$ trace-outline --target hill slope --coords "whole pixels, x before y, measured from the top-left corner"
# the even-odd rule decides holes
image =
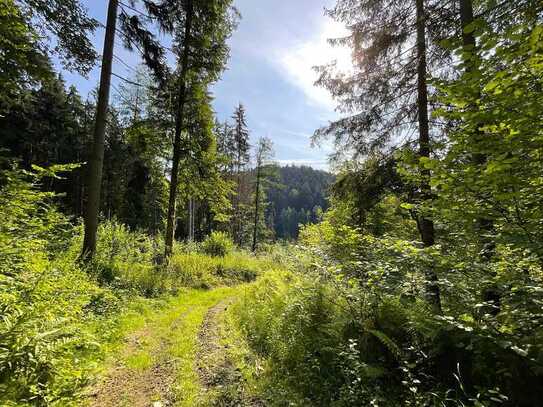
[[[297,238],[298,234],[299,224],[313,223],[317,221],[320,213],[328,208],[327,196],[329,187],[335,178],[332,174],[306,166],[287,166],[278,168],[279,174],[278,185],[271,186],[266,193],[269,203],[267,217],[273,225],[275,233],[277,238],[290,239]]]

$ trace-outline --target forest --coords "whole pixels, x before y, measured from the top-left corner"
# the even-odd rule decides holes
[[[341,0],[301,2],[346,29],[345,35],[328,39],[330,46],[348,50],[351,64],[347,69],[335,60],[313,67],[317,86],[334,99],[336,118],[313,130],[311,145],[332,144],[327,171],[296,165],[279,166],[278,138],[256,134],[251,125],[252,106],[242,102],[232,105],[227,119],[217,113],[214,92],[229,68],[232,39],[244,18],[234,0],[0,0],[0,406],[151,406],[300,406],[535,407],[543,405],[543,26],[543,2],[536,0]],[[93,89],[86,97],[65,79],[74,74]],[[104,7],[104,22],[92,17],[90,7]],[[137,66],[119,56],[122,50],[138,57]],[[132,73],[123,77],[113,68],[121,63]],[[100,79],[94,84],[88,74],[97,67]]]

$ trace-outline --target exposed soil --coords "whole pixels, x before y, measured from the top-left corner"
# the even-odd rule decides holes
[[[122,356],[108,372],[105,378],[94,387],[89,397],[89,405],[93,407],[173,407],[176,401],[174,387],[178,365],[175,358],[169,355],[168,349],[171,344],[168,338],[162,338],[160,343],[150,353],[152,363],[148,368],[136,369],[127,366],[120,360],[125,360],[146,348],[146,343],[154,338],[155,334],[151,328],[146,327],[131,335],[126,341]],[[221,323],[223,314],[231,303],[233,299],[227,299],[208,309],[198,335],[198,351],[195,358],[197,371],[202,388],[199,406],[212,406],[231,407],[235,406],[264,407],[265,403],[246,395],[242,374],[234,365],[228,356],[228,350],[221,342],[222,327]],[[186,314],[186,312],[179,315],[171,325],[171,332],[176,331]]]
[[[166,407],[173,406],[175,400],[172,388],[175,380],[176,366],[175,360],[171,358],[165,350],[168,345],[168,340],[163,340],[158,347],[152,353],[153,364],[148,368],[141,370],[132,369],[119,362],[109,371],[106,378],[95,387],[90,405],[94,407]],[[151,330],[147,327],[138,331],[127,339],[127,344],[123,352],[124,358],[137,353],[144,342],[154,334]],[[178,323],[184,317],[184,313],[175,320],[174,325]]]
[[[208,310],[198,336],[199,344],[199,350],[197,356],[197,369],[204,393],[203,398],[207,405],[224,407],[243,406],[263,407],[265,404],[261,401],[247,396],[244,391],[242,373],[229,361],[227,349],[221,343],[221,327],[219,322],[221,314],[225,312],[233,299],[226,299]]]
[[[132,406],[137,407],[165,407],[173,405],[173,394],[171,391],[171,387],[175,378],[175,369],[173,361],[162,361],[143,371],[136,371],[123,366],[118,365],[112,370],[108,376],[96,389],[91,406],[96,407]]]

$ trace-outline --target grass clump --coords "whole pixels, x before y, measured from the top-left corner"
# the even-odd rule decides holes
[[[183,253],[174,255],[170,260],[165,272],[168,276],[182,286],[196,288],[209,288],[221,285],[233,285],[241,283],[254,281],[258,276],[271,269],[278,266],[266,257],[256,257],[243,252],[233,252],[221,257],[211,256],[201,253],[194,253]]]

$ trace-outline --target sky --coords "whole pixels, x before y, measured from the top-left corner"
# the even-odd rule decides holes
[[[235,0],[235,6],[243,16],[238,27],[229,41],[231,53],[227,68],[220,81],[213,85],[211,90],[214,96],[213,105],[219,120],[229,119],[239,102],[245,105],[252,142],[265,135],[274,141],[275,159],[279,164],[309,165],[315,168],[328,169],[327,155],[332,151],[327,142],[319,147],[311,147],[311,137],[315,130],[337,117],[334,102],[326,90],[313,86],[317,76],[312,67],[336,60],[340,67],[349,63],[348,50],[333,48],[327,43],[327,39],[345,34],[345,28],[324,15],[324,8],[333,6],[334,0]],[[96,67],[87,78],[68,72],[64,73],[64,78],[69,85],[75,84],[84,96],[97,85],[100,70]],[[83,0],[91,16],[105,24],[107,0]],[[127,52],[117,38],[115,54],[129,65],[136,66],[140,61],[140,54]],[[131,71],[118,60],[114,60],[114,72],[125,77],[130,77]],[[96,50],[102,52],[104,29],[97,29],[93,40]],[[114,77],[112,82],[118,86],[120,79]]]

